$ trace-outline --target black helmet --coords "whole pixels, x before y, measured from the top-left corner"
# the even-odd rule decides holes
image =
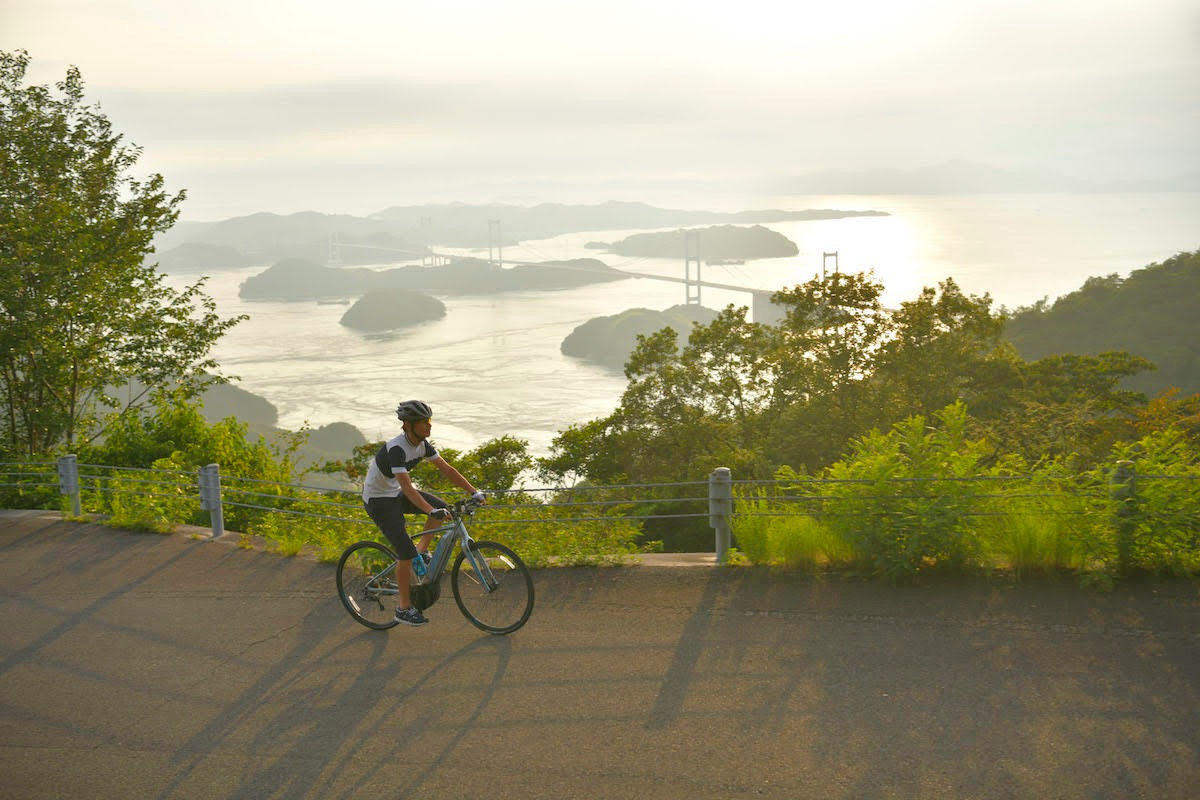
[[[427,403],[417,400],[408,400],[400,403],[396,410],[396,414],[399,420],[404,421],[416,421],[432,418],[432,409]]]

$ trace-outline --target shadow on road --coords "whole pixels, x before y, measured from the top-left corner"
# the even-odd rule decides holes
[[[353,623],[336,598],[332,566],[183,537],[129,533],[61,520],[44,512],[0,512],[0,796],[45,798],[47,786],[87,786],[96,797],[227,798],[474,797],[668,798],[1103,797],[1190,798],[1200,781],[1200,597],[1195,582],[1129,582],[1106,594],[1051,580],[1018,585],[954,581],[911,587],[714,567],[564,568],[537,572],[539,605],[528,625],[509,638],[479,634],[444,597],[425,628],[372,632]]]

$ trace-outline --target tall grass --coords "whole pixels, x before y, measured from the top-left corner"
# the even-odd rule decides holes
[[[825,524],[809,515],[788,515],[781,503],[771,503],[761,491],[756,494],[739,499],[739,514],[733,519],[732,530],[738,549],[753,563],[812,573],[825,569],[847,566],[855,560],[852,546]]]

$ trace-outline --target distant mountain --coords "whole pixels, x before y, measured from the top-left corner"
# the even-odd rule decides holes
[[[487,246],[490,221],[499,221],[499,230],[492,233],[493,237],[503,236],[506,242],[549,238],[568,233],[587,231],[668,228],[721,223],[747,224],[881,215],[885,212],[814,209],[801,211],[755,210],[736,212],[719,212],[657,208],[643,203],[613,201],[594,205],[570,205],[546,203],[529,207],[497,204],[477,206],[458,204],[392,207],[370,217],[397,225],[404,230],[423,228],[431,242],[461,246]]]
[[[1072,193],[1150,191],[1200,191],[1200,173],[1185,174],[1169,179],[1101,183],[1074,178],[1054,171],[1031,169],[1005,169],[968,161],[954,160],[938,165],[908,170],[894,169],[828,170],[782,179],[775,188],[780,191],[792,194],[962,194],[993,193]]]
[[[480,248],[583,231],[671,228],[718,224],[746,224],[886,215],[877,211],[818,209],[799,211],[765,210],[726,212],[662,209],[641,203],[611,202],[595,205],[542,204],[537,206],[452,204],[393,207],[367,217],[304,212],[288,215],[262,213],[211,223],[182,223],[156,239],[154,259],[167,269],[227,268],[235,263],[266,264],[291,257],[326,263],[333,254],[343,264],[378,264],[417,260],[432,247]],[[206,246],[213,257],[211,265],[202,263]]]

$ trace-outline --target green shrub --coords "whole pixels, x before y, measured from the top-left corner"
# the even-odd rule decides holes
[[[976,508],[979,486],[968,479],[979,474],[979,463],[987,451],[983,443],[966,440],[966,409],[957,403],[938,413],[939,426],[928,430],[923,416],[915,416],[896,425],[888,434],[873,432],[853,442],[849,456],[827,469],[828,482],[822,487],[828,495],[821,517],[833,532],[852,547],[856,558],[867,567],[897,580],[912,579],[922,570],[934,566],[960,567],[978,562],[979,540],[972,533],[972,515]]]
[[[1113,485],[1111,506],[1117,540],[1118,560],[1121,571],[1137,570],[1178,575],[1194,575],[1200,573],[1200,457],[1187,437],[1179,430],[1169,429],[1150,434],[1133,444],[1119,446],[1113,455],[1127,465],[1131,478],[1127,483]]]

